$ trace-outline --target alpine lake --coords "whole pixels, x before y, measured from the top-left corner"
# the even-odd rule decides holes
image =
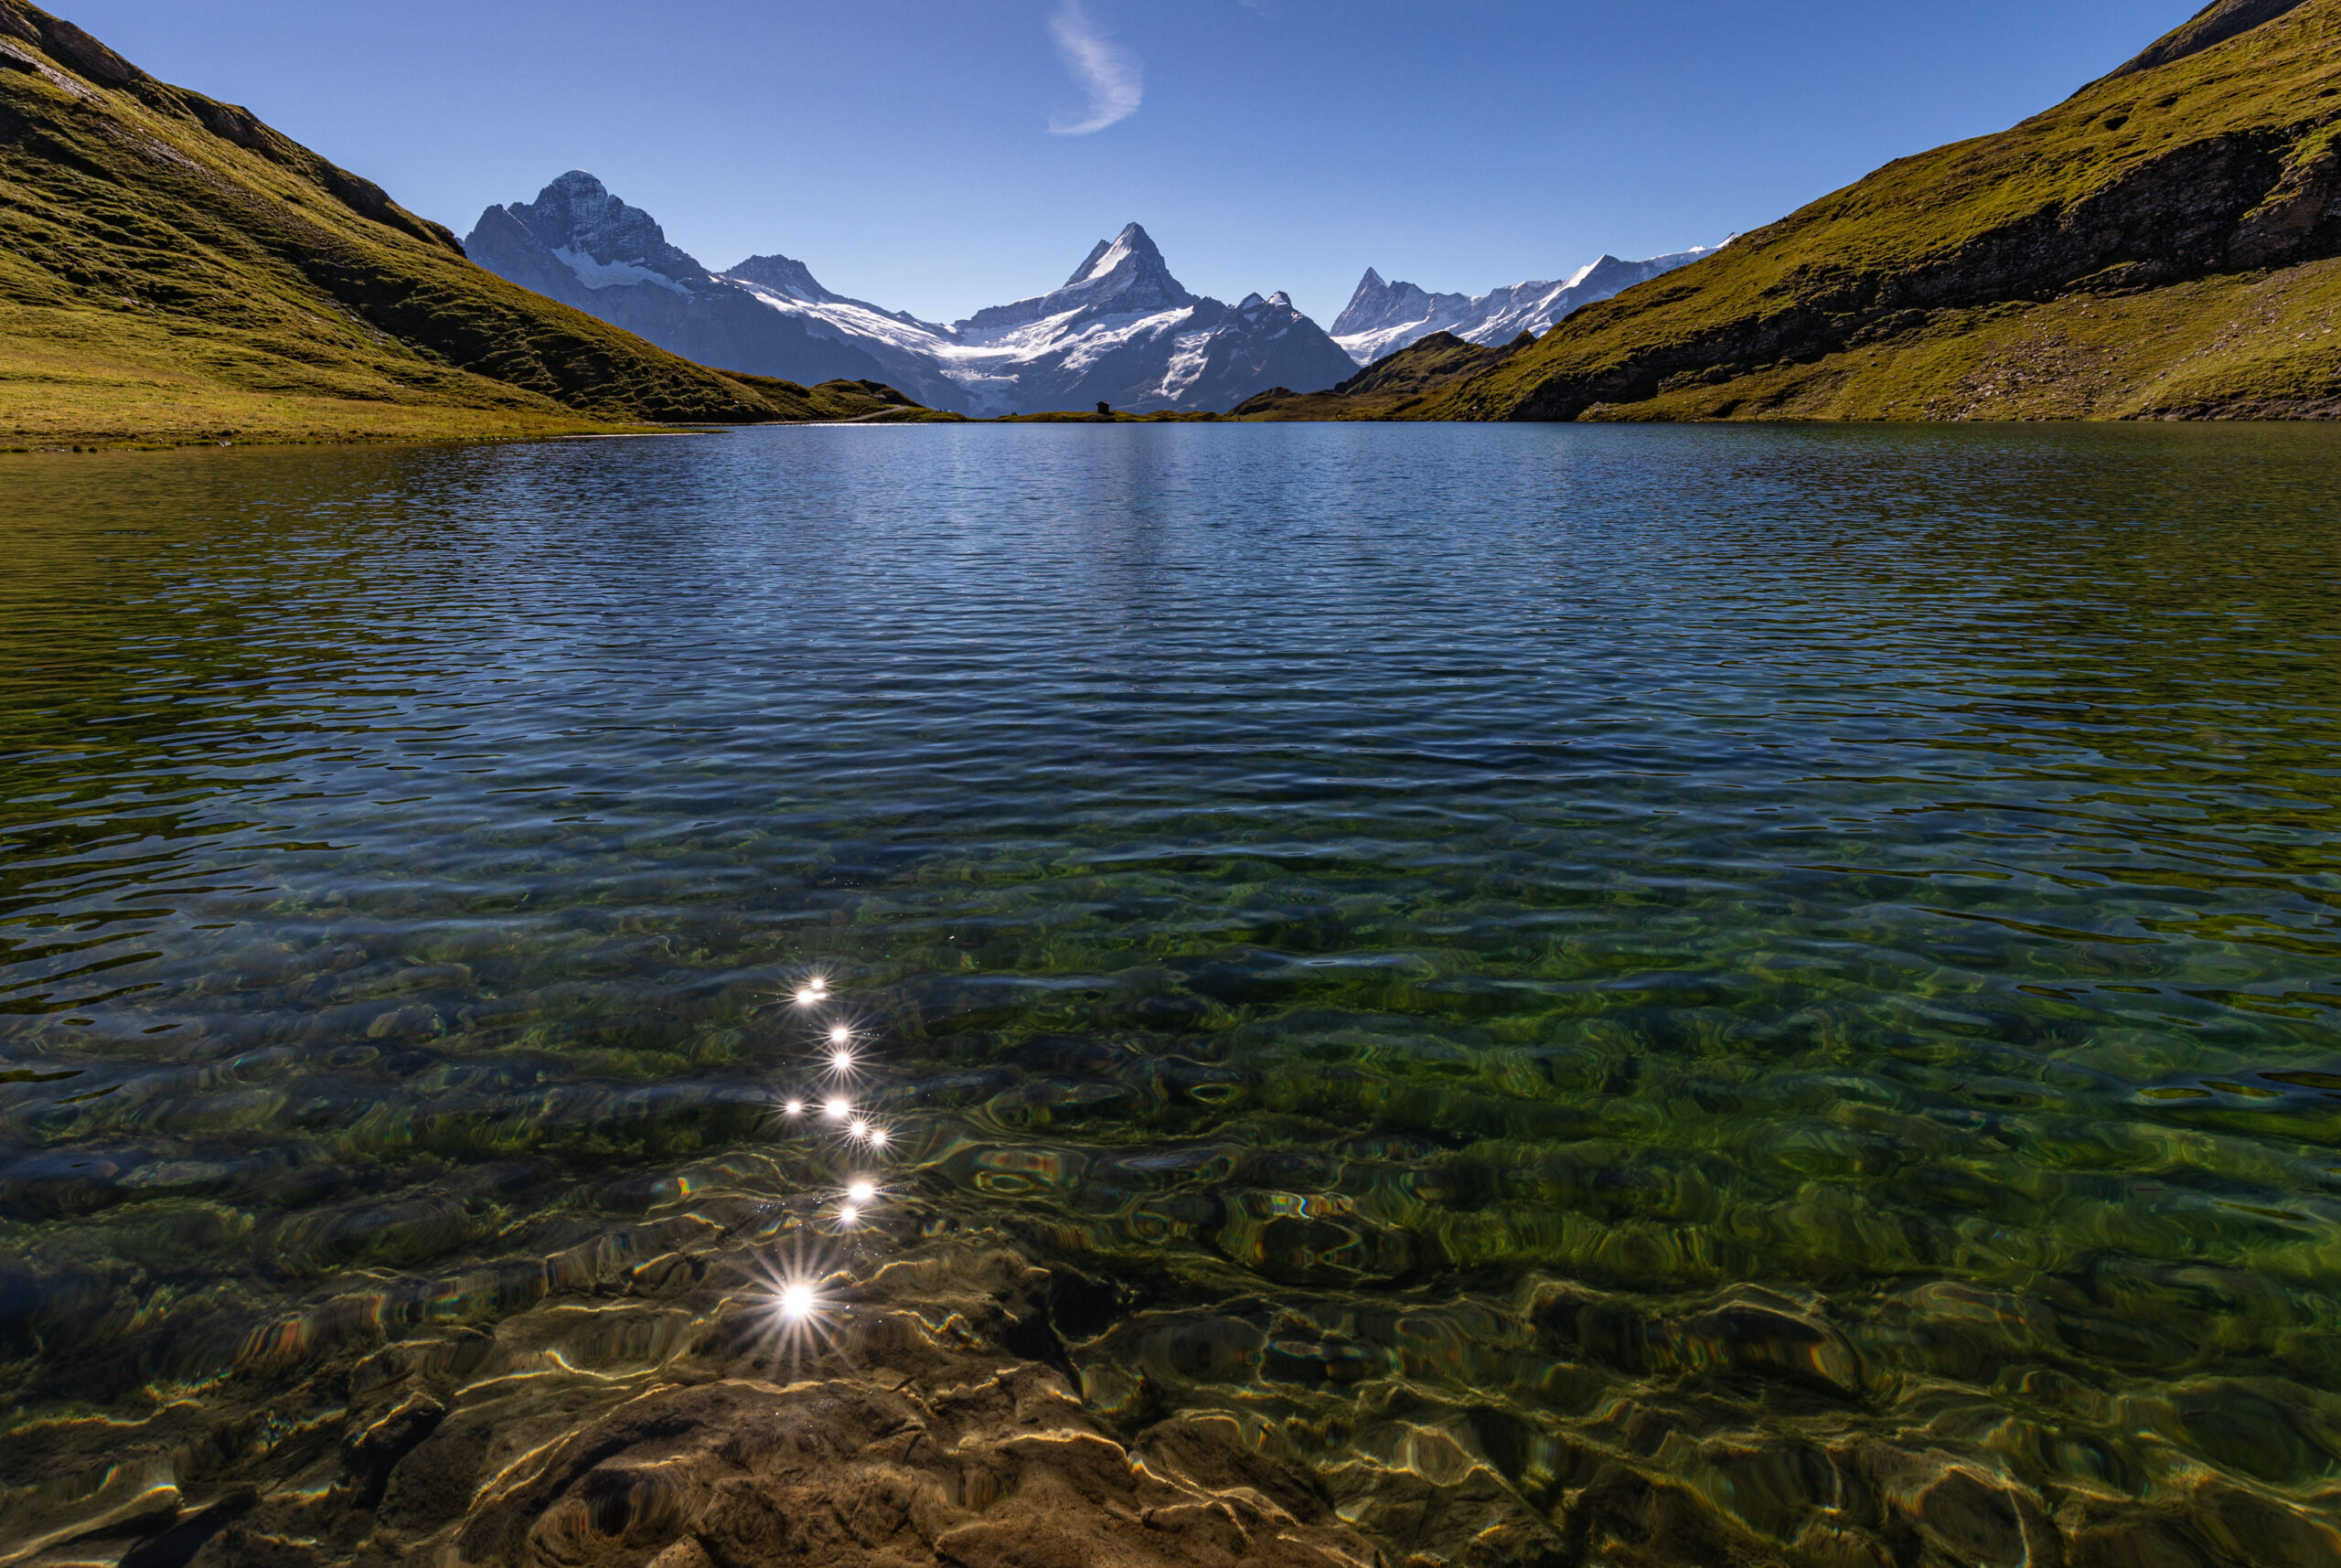
[[[1278,1564],[2314,1567],[2341,1556],[2341,436],[2311,427],[1070,426],[780,429],[521,445],[0,457],[0,1564]]]

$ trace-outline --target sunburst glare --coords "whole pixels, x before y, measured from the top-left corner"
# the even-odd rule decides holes
[[[838,1260],[818,1234],[799,1231],[786,1249],[748,1260],[752,1279],[742,1302],[752,1313],[756,1333],[779,1360],[801,1371],[843,1347],[839,1332],[850,1314],[850,1306],[841,1294],[850,1284],[837,1269]]]

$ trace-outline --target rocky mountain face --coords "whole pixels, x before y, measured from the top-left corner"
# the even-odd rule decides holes
[[[1491,346],[1508,343],[1523,332],[1540,336],[1572,312],[1711,255],[1718,247],[1698,248],[1632,262],[1605,254],[1565,281],[1533,281],[1496,289],[1480,296],[1429,293],[1410,283],[1388,283],[1369,267],[1347,307],[1333,324],[1332,336],[1356,364],[1367,365],[1437,333],[1448,333],[1467,343]]]
[[[2220,0],[2119,70],[2011,129],[1903,159],[1734,243],[1707,263],[1581,311],[1512,360],[1436,394],[1418,410],[1421,418],[1853,418],[1856,419],[2312,417],[2341,412],[2341,0]]]
[[[588,174],[571,172],[530,202],[488,209],[465,244],[475,259],[505,277],[609,320],[682,355],[725,368],[808,382],[836,377],[882,380],[931,407],[978,416],[1085,408],[1100,401],[1128,411],[1223,410],[1273,384],[1328,388],[1355,369],[1345,353],[1281,293],[1230,304],[1191,293],[1176,280],[1151,238],[1136,223],[1096,246],[1057,290],[982,311],[955,325],[927,322],[826,289],[802,262],[779,255],[758,256],[715,273],[671,245],[650,216],[620,201]]]
[[[670,244],[652,216],[623,202],[590,174],[573,170],[547,186],[534,202],[486,208],[465,244],[472,260],[506,279],[611,323],[685,357],[721,368],[814,384],[834,379],[886,380],[878,360],[850,343],[810,331],[805,322],[769,311],[748,287],[716,277],[700,261]]]

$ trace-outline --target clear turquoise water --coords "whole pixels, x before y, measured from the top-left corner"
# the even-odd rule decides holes
[[[1955,1457],[2076,1523],[2148,1509],[2198,1561],[2231,1561],[2341,1499],[2341,437],[2326,431],[1042,427],[815,430],[476,450],[270,451],[0,460],[0,1195],[1,1545],[142,1454],[201,1496],[209,1443],[309,1375],[406,1334],[486,1333],[546,1298],[530,1261],[668,1216],[815,1201],[853,1161],[775,1112],[809,1084],[810,1011],[860,1029],[901,1225],[868,1232],[848,1272],[941,1224],[991,1228],[1083,1288],[1056,1328],[1099,1409],[1241,1408],[1335,1471],[1436,1428],[1549,1512],[1599,1456],[1684,1477],[1749,1540],[1807,1544],[1834,1485],[1800,1456],[1865,1443]],[[818,972],[835,1008],[787,999]]]

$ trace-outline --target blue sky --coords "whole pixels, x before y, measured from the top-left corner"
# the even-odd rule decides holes
[[[2197,0],[50,0],[51,5],[160,76],[236,102],[386,188],[408,206],[465,233],[486,204],[528,198],[561,171],[583,166],[660,219],[673,240],[713,267],[775,250],[806,261],[830,288],[947,320],[1059,284],[1096,239],[1141,220],[1188,287],[1228,299],[1281,288],[1328,324],[1366,265],[1439,291],[1563,275],[1606,250],[1630,258],[1683,248],[1759,225],[1897,156],[2015,123],[2113,67],[2195,11]]]

